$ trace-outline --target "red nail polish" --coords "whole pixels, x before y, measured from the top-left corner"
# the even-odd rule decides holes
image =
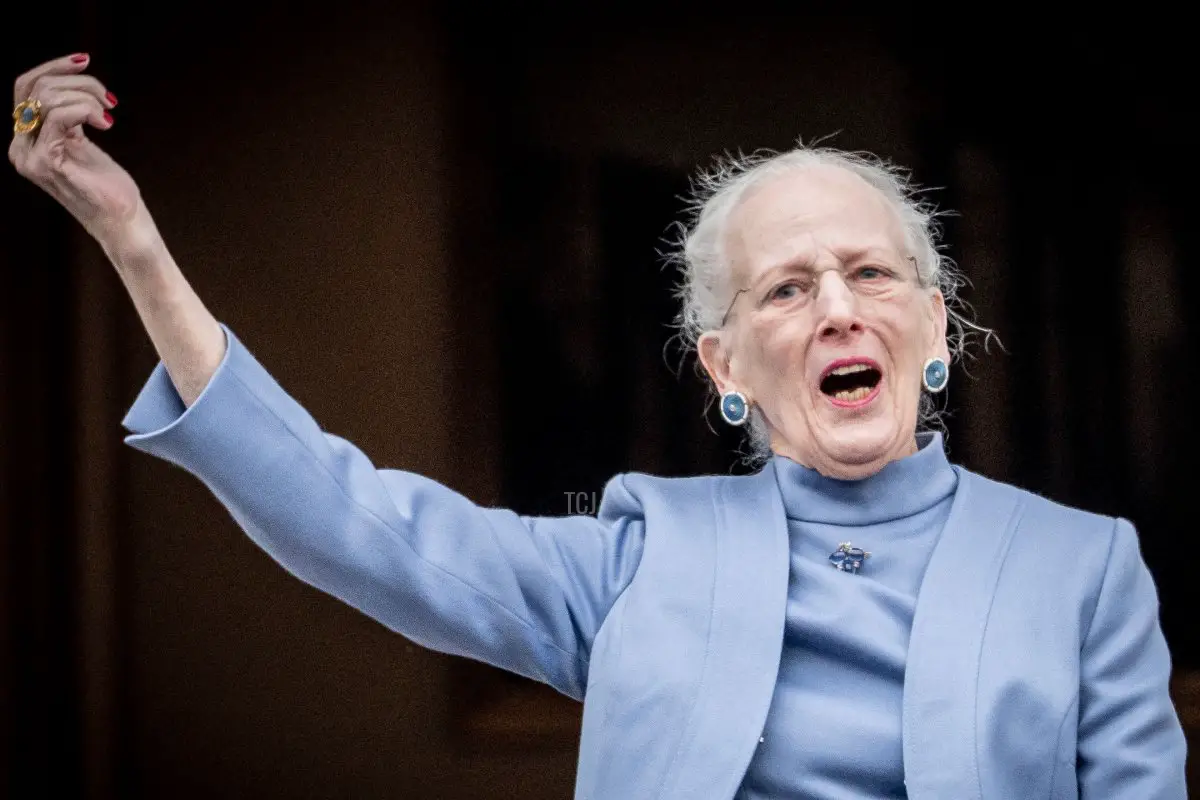
[[[103,114],[103,117],[106,123],[111,126],[113,124],[114,120],[112,116],[109,112],[105,111]]]
[[[112,107],[116,107],[118,103],[116,96],[112,92],[108,92],[105,97],[108,102]]]
[[[71,61],[77,64],[81,64],[87,61],[89,56],[85,53],[82,53],[71,56]]]

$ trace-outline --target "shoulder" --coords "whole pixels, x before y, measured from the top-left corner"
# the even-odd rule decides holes
[[[961,481],[967,485],[972,493],[996,498],[1011,502],[1018,507],[1019,520],[1022,525],[1048,529],[1064,535],[1084,534],[1093,535],[1100,530],[1110,535],[1119,518],[1086,510],[1057,501],[1023,488],[991,479],[957,466]]]
[[[962,481],[966,483],[972,492],[1013,502],[1020,508],[1020,515],[1025,524],[1032,523],[1049,526],[1069,531],[1086,530],[1094,531],[1099,530],[1111,531],[1118,518],[1089,511],[1062,503],[1025,489],[988,478],[960,467],[956,467]]]
[[[605,487],[600,509],[600,516],[653,515],[657,512],[677,512],[691,508],[712,508],[713,499],[732,493],[745,494],[759,490],[766,475],[762,472],[744,476],[708,475],[674,477],[638,472],[619,473],[609,480]]]
[[[1074,507],[1012,485],[993,480],[956,466],[960,476],[960,490],[966,486],[970,505],[979,507],[978,498],[986,498],[1012,506],[1014,531],[1008,561],[1017,563],[1050,562],[1058,564],[1081,576],[1088,576],[1087,583],[1094,583],[1106,570],[1115,548],[1138,548],[1136,532],[1127,520]]]

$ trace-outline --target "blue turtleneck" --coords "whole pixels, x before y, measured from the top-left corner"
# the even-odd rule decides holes
[[[774,460],[788,522],[791,562],[784,640],[780,670],[761,743],[751,763],[738,796],[739,800],[851,800],[905,797],[901,736],[903,682],[908,643],[919,587],[934,546],[947,519],[958,477],[946,458],[941,434],[920,434],[917,453],[888,465],[878,473],[861,481],[836,481],[778,455]],[[843,541],[872,553],[858,574],[836,570],[828,558]]]

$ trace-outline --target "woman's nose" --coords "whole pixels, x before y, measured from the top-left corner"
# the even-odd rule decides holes
[[[857,318],[856,297],[854,293],[846,283],[841,273],[835,270],[829,270],[822,274],[818,282],[818,292],[816,300],[817,317],[819,322],[822,337],[842,335],[855,327]]]

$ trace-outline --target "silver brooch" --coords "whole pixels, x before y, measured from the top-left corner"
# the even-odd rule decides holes
[[[862,567],[865,560],[871,553],[853,545],[849,542],[840,543],[836,550],[830,554],[829,559],[832,565],[838,570],[857,574]]]

